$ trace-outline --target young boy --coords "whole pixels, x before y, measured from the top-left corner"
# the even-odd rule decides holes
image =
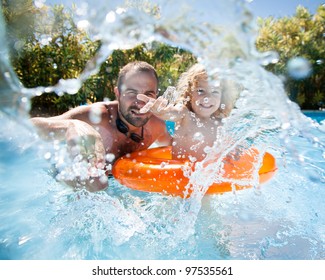
[[[181,158],[188,158],[192,161],[202,160],[206,156],[205,147],[212,146],[217,136],[218,128],[221,124],[221,118],[228,116],[234,104],[234,99],[231,94],[227,95],[221,82],[216,80],[216,84],[210,84],[207,73],[202,64],[195,64],[186,72],[182,74],[179,80],[176,91],[173,97],[175,101],[169,102],[169,100],[163,96],[156,99],[140,94],[136,97],[147,104],[139,112],[144,113],[150,111],[159,118],[175,122],[175,132],[173,136],[172,153],[174,159]]]

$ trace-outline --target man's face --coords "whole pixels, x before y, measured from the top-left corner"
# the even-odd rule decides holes
[[[150,112],[142,114],[138,111],[146,104],[136,98],[138,94],[144,94],[152,98],[156,98],[158,88],[157,81],[153,73],[147,72],[143,72],[129,71],[125,76],[119,92],[117,97],[119,102],[119,109],[120,113],[125,120],[130,124],[137,127],[140,127],[147,123],[152,114]]]

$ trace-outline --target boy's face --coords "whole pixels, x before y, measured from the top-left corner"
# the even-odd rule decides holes
[[[193,88],[191,99],[191,105],[194,112],[200,117],[205,118],[209,117],[219,109],[221,102],[221,88],[218,86],[210,86],[208,81],[203,80],[199,80],[195,88]]]

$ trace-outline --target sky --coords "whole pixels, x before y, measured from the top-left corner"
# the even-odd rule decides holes
[[[253,0],[248,6],[254,14],[255,16],[266,17],[271,16],[278,17],[291,16],[295,13],[297,5],[301,5],[307,8],[313,14],[315,13],[318,6],[322,4],[325,4],[325,0]]]
[[[313,14],[315,13],[318,6],[322,4],[325,4],[325,0],[245,0],[248,2],[248,6],[255,16],[266,17],[270,16],[277,17],[291,16],[295,14],[296,8],[299,4],[307,8]],[[46,4],[59,4],[61,3],[67,6],[71,6],[71,3],[75,3],[82,2],[82,0],[46,0]],[[87,0],[91,2],[91,0]]]

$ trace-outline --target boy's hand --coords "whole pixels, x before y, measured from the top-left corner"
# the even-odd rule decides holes
[[[157,99],[152,98],[147,96],[143,94],[139,94],[138,96],[137,94],[137,99],[146,103],[140,110],[140,113],[146,113],[149,111],[150,111],[156,115],[164,114],[165,113],[164,111],[168,106],[168,100],[162,97],[162,96]]]

